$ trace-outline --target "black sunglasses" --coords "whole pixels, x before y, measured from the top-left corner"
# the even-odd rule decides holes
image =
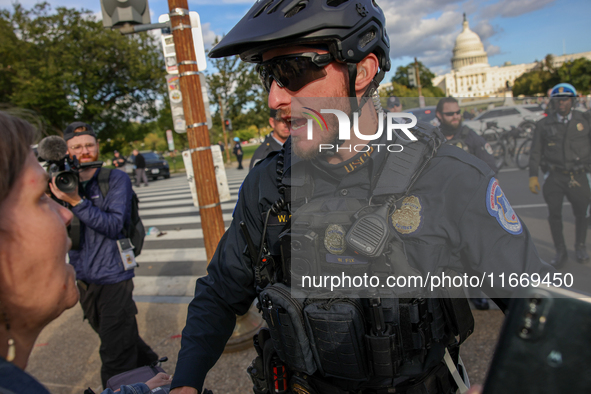
[[[277,82],[278,86],[294,92],[299,90],[308,84],[327,75],[324,67],[333,61],[334,57],[329,53],[323,54],[319,54],[312,52],[308,52],[277,57],[262,63],[256,67],[263,85],[269,93],[273,80]]]
[[[460,115],[461,111],[462,110],[459,110],[455,112],[443,112],[443,115],[450,117],[456,115]]]

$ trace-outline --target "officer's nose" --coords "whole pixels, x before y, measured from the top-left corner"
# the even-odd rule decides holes
[[[269,108],[277,109],[286,108],[290,108],[292,96],[291,93],[288,89],[279,87],[276,81],[273,80],[270,91],[269,90],[268,104]]]

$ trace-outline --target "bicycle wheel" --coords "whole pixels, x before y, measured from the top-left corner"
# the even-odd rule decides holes
[[[495,163],[496,167],[500,170],[503,165],[504,165],[505,159],[506,148],[505,148],[504,144],[499,142],[499,143],[490,144],[493,151],[493,155],[495,159]]]
[[[527,121],[524,121],[518,126],[521,131],[519,137],[531,137],[535,128],[535,122],[529,120],[525,120]]]
[[[528,138],[522,143],[517,152],[516,157],[516,162],[517,166],[521,169],[525,169],[528,167],[532,143],[534,139]]]
[[[501,139],[501,134],[498,130],[494,129],[485,129],[481,136],[488,142],[492,144],[493,143],[499,142]]]

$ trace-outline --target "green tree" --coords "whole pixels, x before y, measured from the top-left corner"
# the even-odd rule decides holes
[[[217,71],[207,77],[210,101],[216,109],[215,114],[212,114],[213,129],[210,134],[212,141],[220,140],[222,135],[219,102],[220,97],[224,105],[224,119],[231,119],[234,130],[246,129],[253,125],[259,129],[267,124],[268,117],[267,94],[264,90],[260,81],[254,65],[240,60],[239,56],[222,58],[210,60]]]
[[[520,95],[531,96],[538,94],[546,94],[547,90],[553,86],[556,79],[555,73],[543,70],[534,70],[523,74],[514,80],[513,93],[516,96]]]
[[[0,101],[14,106],[33,110],[43,116],[52,133],[59,133],[73,120],[82,120],[91,124],[103,140],[115,138],[119,135],[141,130],[133,127],[131,120],[148,121],[156,117],[155,100],[164,93],[165,86],[163,61],[156,41],[148,34],[125,36],[104,28],[89,11],[59,7],[53,12],[47,3],[38,4],[28,11],[16,2],[12,14],[7,10],[0,11]]]
[[[419,107],[418,88],[411,88],[393,81],[391,87],[381,91],[380,96],[384,98],[395,96],[400,99],[403,110],[413,108]],[[430,86],[432,87],[422,88],[422,93],[425,98],[425,106],[436,105],[439,99],[445,96],[444,92],[438,87]]]
[[[577,90],[580,93],[588,94],[591,89],[591,60],[584,58],[581,58],[566,62],[557,70],[560,82],[564,82],[571,83]]]
[[[539,62],[535,70],[525,73],[516,79],[514,84],[513,91],[514,95],[523,95],[530,96],[538,94],[546,95],[547,91],[560,82],[572,84],[579,92],[588,93],[591,89],[591,61],[585,58],[581,58],[565,62],[557,70],[553,65],[553,55],[547,55],[543,61]]]
[[[391,81],[393,84],[396,83],[411,88],[408,77],[408,73],[414,71],[415,63],[411,62],[406,66],[399,66],[396,70],[395,74]],[[421,87],[426,88],[432,87],[432,79],[436,76],[428,68],[419,61],[418,64],[420,77]]]

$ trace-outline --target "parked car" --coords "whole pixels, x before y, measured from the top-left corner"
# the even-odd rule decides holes
[[[413,108],[406,110],[402,112],[411,113],[416,116],[418,121],[421,121],[429,123],[434,124],[434,121],[438,123],[435,119],[436,117],[435,112],[436,114],[436,106],[426,106],[428,107],[417,108]]]
[[[144,158],[146,163],[146,176],[154,180],[161,176],[166,179],[170,178],[170,171],[168,162],[159,154],[155,152],[151,151],[140,151]],[[125,171],[130,177],[133,181],[135,178],[135,165],[132,163],[135,161],[135,157],[133,155],[129,157],[128,162],[125,166]]]
[[[462,122],[480,134],[484,134],[486,130],[491,128],[486,124],[495,121],[500,128],[509,129],[512,127],[520,127],[528,133],[532,132],[535,127],[536,122],[545,116],[542,106],[536,105],[520,105],[499,107],[485,111],[472,120],[467,120]]]

